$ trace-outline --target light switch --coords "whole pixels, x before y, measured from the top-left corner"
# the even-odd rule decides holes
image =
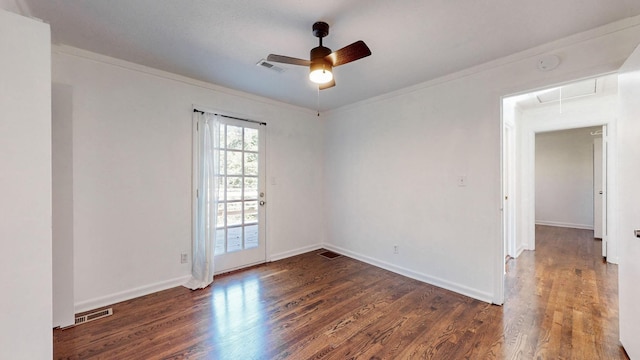
[[[461,175],[457,177],[457,184],[459,187],[463,187],[467,186],[467,177],[465,175]]]

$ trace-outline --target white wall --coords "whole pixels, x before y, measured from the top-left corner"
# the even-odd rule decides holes
[[[593,229],[594,220],[593,197],[593,184],[594,179],[593,166],[593,137],[590,133],[601,129],[600,126],[595,128],[584,128],[540,133],[536,134],[535,142],[535,214],[536,224],[577,228],[584,229]]]
[[[581,34],[437,80],[337,110],[328,115],[325,145],[325,197],[327,224],[326,241],[329,247],[364,260],[479,299],[501,303],[504,260],[502,250],[500,152],[500,110],[501,96],[601,73],[615,71],[640,40],[640,28],[623,22]],[[537,57],[545,53],[557,53],[563,60],[556,70],[544,73],[536,69]],[[467,176],[468,185],[464,187],[457,186],[457,176]],[[399,244],[399,254],[393,254],[393,244]]]
[[[71,87],[59,84],[52,84],[52,207],[53,212],[52,221],[53,265],[52,271],[53,277],[53,327],[63,327],[73,325],[75,321],[73,279],[73,180],[73,149],[72,102],[73,96]]]
[[[0,120],[0,241],[3,255],[0,264],[0,287],[2,291],[0,298],[0,359],[50,359],[52,355],[52,289],[51,268],[52,264],[51,155],[51,76],[50,29],[47,25],[0,9]]]
[[[53,59],[53,77],[55,82],[68,85],[73,89],[73,160],[74,282],[76,311],[92,308],[184,283],[190,272],[191,264],[180,264],[180,252],[191,252],[191,161],[192,138],[191,119],[193,104],[207,108],[267,122],[267,175],[268,179],[267,226],[268,258],[274,259],[320,247],[322,240],[322,161],[322,125],[313,112],[87,52],[67,47],[55,48]]]

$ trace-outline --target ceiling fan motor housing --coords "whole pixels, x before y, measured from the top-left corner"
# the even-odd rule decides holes
[[[310,51],[310,59],[312,62],[320,60],[320,61],[324,61],[323,58],[330,54],[331,54],[331,49],[328,48],[323,46],[319,46],[314,48]]]
[[[329,33],[329,26],[326,22],[318,21],[320,22],[315,22],[312,27],[313,33],[315,37],[321,38],[326,37]]]
[[[310,53],[311,64],[310,67],[310,71],[319,70],[321,69],[324,70],[332,71],[332,64],[324,58],[328,55],[331,54],[331,50],[329,48],[322,46],[318,46],[320,47],[313,48]]]

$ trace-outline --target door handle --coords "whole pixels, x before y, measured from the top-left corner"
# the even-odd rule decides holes
[[[267,203],[265,201],[261,200],[259,203],[260,206],[263,206]]]
[[[640,238],[640,230],[634,230],[634,233],[637,238]]]
[[[603,193],[603,191],[599,191],[599,194],[602,195]]]

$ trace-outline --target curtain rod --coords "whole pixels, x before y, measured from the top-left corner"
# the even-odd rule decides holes
[[[232,119],[254,123],[261,125],[265,125],[266,127],[267,123],[266,122],[262,122],[254,120],[247,119],[236,117],[225,115],[221,114],[213,113],[214,115]],[[199,110],[194,108],[193,112],[198,112],[204,114],[205,112],[206,111]]]

